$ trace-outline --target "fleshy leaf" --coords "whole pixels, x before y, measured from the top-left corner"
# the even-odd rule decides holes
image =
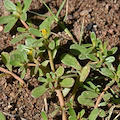
[[[12,71],[12,65],[9,64],[10,60],[10,55],[6,52],[2,52],[1,55],[2,60],[6,67],[11,71]]]
[[[8,63],[16,67],[17,67],[24,65],[20,62],[16,60],[12,60]]]
[[[85,98],[94,98],[98,97],[98,94],[94,92],[90,91],[84,91],[84,93],[83,91],[81,95]]]
[[[73,78],[66,78],[60,81],[60,85],[63,87],[72,87],[74,83],[75,82]]]
[[[32,1],[33,0],[24,0],[23,5],[23,10],[21,11],[26,12],[27,12],[28,9]]]
[[[55,41],[52,41],[50,42],[48,47],[52,50],[55,48]]]
[[[64,88],[62,91],[64,97],[66,97],[69,92],[70,92],[71,88]]]
[[[88,58],[93,61],[97,61],[96,62],[100,60],[93,54],[88,54],[87,57]]]
[[[87,106],[94,107],[94,103],[91,99],[85,98],[84,97],[80,95],[78,98],[78,102],[83,105]]]
[[[101,68],[100,71],[100,73],[106,76],[111,78],[113,76],[115,75],[111,72],[112,71],[107,68]]]
[[[0,17],[0,24],[4,24],[9,23],[10,20],[14,18],[15,17],[13,17],[10,15],[6,16]]]
[[[26,29],[22,27],[18,27],[17,30],[19,32],[26,32]]]
[[[55,37],[57,38],[54,38],[55,44],[55,49],[52,51],[53,59],[55,58],[56,54],[60,44],[60,42],[59,38]]]
[[[104,101],[108,101],[111,97],[111,94],[110,93],[106,93],[106,95],[105,93],[103,97]]]
[[[108,57],[104,60],[107,62],[114,62],[115,61],[115,57],[113,56],[109,56],[111,57]]]
[[[47,82],[47,79],[43,78],[44,77],[40,77],[37,79],[41,82]]]
[[[24,12],[23,12],[20,17],[21,20],[26,21],[27,19],[27,14]]]
[[[5,33],[10,31],[13,27],[17,21],[18,19],[14,17],[13,16],[5,27],[4,30]]]
[[[87,49],[84,47],[77,44],[74,44],[70,46],[70,51],[72,54],[77,55],[84,54],[85,53]]]
[[[34,35],[38,37],[42,37],[42,33],[37,29],[33,28],[29,28],[29,32]]]
[[[13,2],[9,0],[5,0],[4,3],[4,5],[7,11],[12,12],[16,10],[16,6]]]
[[[21,34],[16,37],[12,39],[10,43],[14,44],[21,41],[21,40],[29,35],[29,33],[25,33]]]
[[[0,120],[6,120],[6,119],[2,112],[0,112]]]
[[[90,67],[87,63],[86,67],[85,65],[81,71],[81,73],[80,80],[78,81],[83,82],[84,82],[88,76],[90,71]]]
[[[56,71],[57,76],[59,77],[63,75],[64,73],[64,69],[61,65]]]
[[[44,110],[43,112],[42,110],[41,115],[43,119],[44,120],[48,120],[47,116]]]
[[[37,98],[43,95],[48,89],[47,86],[46,88],[47,83],[45,83],[41,86],[37,87],[33,89],[31,95],[33,96],[31,97]]]
[[[97,109],[93,109],[91,113],[90,114],[88,119],[91,120],[96,120],[98,116],[99,112],[99,111],[98,107]]]
[[[76,117],[76,114],[73,108],[69,107],[68,110],[69,115],[72,116]]]
[[[81,66],[75,57],[69,54],[63,54],[61,57],[62,64],[63,62],[64,64],[72,67],[78,70],[82,69],[81,68]]]

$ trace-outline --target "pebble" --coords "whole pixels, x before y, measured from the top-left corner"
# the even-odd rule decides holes
[[[106,3],[105,9],[105,13],[108,13],[109,9],[109,5],[107,4]]]
[[[109,29],[108,32],[108,33],[113,34],[113,29]]]
[[[4,31],[3,30],[3,26],[0,26],[0,32]]]
[[[81,16],[85,16],[89,14],[89,11],[87,10],[83,10],[85,11],[81,11],[80,14]]]

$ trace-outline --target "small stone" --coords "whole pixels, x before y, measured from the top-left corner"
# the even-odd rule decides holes
[[[105,13],[108,13],[109,9],[109,5],[107,4],[106,3],[105,9]]]
[[[8,109],[12,108],[13,106],[12,105],[8,105]]]
[[[108,33],[113,34],[113,29],[109,29],[108,32]]]
[[[0,26],[0,32],[3,31],[3,26]]]
[[[83,10],[85,11],[81,11],[80,14],[81,16],[85,16],[89,14],[89,11],[87,10]]]
[[[12,92],[11,94],[10,92],[10,96],[14,98],[15,96],[16,95]]]

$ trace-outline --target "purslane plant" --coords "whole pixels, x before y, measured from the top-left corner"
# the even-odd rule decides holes
[[[23,7],[19,1],[15,4],[9,0],[5,0],[4,5],[7,11],[11,13],[9,16],[0,17],[0,24],[7,24],[4,29],[4,33],[10,31],[17,21],[20,20],[24,27],[18,27],[17,30],[22,33],[11,40],[11,43],[14,44],[19,42],[25,38],[24,44],[18,44],[17,49],[9,53],[5,52],[2,52],[1,55],[2,60],[8,70],[0,67],[0,71],[7,73],[18,79],[20,83],[26,84],[23,80],[28,68],[31,70],[31,76],[36,76],[41,83],[43,83],[42,85],[37,87],[33,89],[31,93],[32,97],[37,98],[43,95],[47,91],[56,92],[58,98],[61,106],[56,106],[56,109],[51,115],[53,118],[60,110],[62,115],[62,120],[79,120],[77,119],[85,120],[89,119],[90,120],[95,120],[99,117],[103,118],[110,119],[111,115],[109,110],[106,116],[106,112],[103,108],[103,106],[107,106],[108,104],[115,105],[116,101],[119,97],[115,98],[113,94],[107,91],[115,82],[119,87],[120,85],[119,81],[120,77],[120,65],[118,65],[117,69],[114,68],[113,63],[115,61],[115,57],[113,55],[117,52],[117,47],[113,47],[113,48],[107,51],[107,41],[103,45],[100,39],[96,38],[96,34],[92,32],[90,36],[91,40],[91,44],[82,44],[81,42],[77,43],[73,41],[73,44],[70,46],[69,53],[63,53],[61,57],[61,63],[69,67],[69,69],[65,69],[64,67],[60,66],[56,69],[54,60],[56,56],[58,49],[60,45],[60,41],[58,37],[51,37],[53,38],[50,42],[51,32],[51,27],[55,19],[61,26],[62,23],[58,20],[58,16],[66,0],[64,0],[62,5],[55,16],[47,5],[42,1],[44,4],[52,14],[52,16],[48,16],[38,27],[39,28],[34,28],[28,25],[27,16],[27,11],[32,1],[30,0],[24,0]],[[81,91],[77,98],[78,104],[91,108],[87,119],[83,116],[86,112],[82,106],[78,112],[74,111],[75,106],[74,102],[78,88],[84,89],[82,93]],[[94,83],[99,79],[103,79],[108,78],[107,83],[104,88],[99,84]],[[15,75],[12,71],[13,66],[18,68],[19,72],[21,72],[21,76],[19,77]],[[68,103],[65,103],[64,99],[69,93],[70,91],[72,95]],[[101,74],[102,78],[99,76],[94,75],[94,77],[90,78],[90,74],[96,72]],[[43,110],[41,113],[42,118],[45,120],[47,119],[47,116]],[[81,64],[82,60],[86,63]],[[68,31],[67,27],[64,32]],[[116,106],[114,107],[120,107]]]

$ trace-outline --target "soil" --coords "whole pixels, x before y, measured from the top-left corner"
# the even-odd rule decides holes
[[[109,49],[114,46],[118,46],[119,48],[120,42],[120,1],[118,0],[68,0],[68,14],[65,23],[68,28],[74,36],[75,39],[78,43],[80,36],[80,32],[83,19],[84,17],[84,31],[83,40],[89,40],[89,36],[91,31],[95,32],[98,38],[103,42],[108,41],[108,49]],[[9,75],[6,76],[0,78],[0,111],[4,112],[5,115],[7,120],[40,120],[41,116],[40,115],[41,111],[45,109],[45,104],[44,100],[48,99],[47,100],[48,107],[47,114],[49,116],[49,120],[60,120],[61,118],[62,117],[58,114],[56,118],[55,116],[54,118],[50,117],[51,112],[55,109],[55,105],[59,104],[56,98],[49,93],[48,92],[46,93],[41,97],[37,99],[32,98],[30,94],[26,91],[26,89],[21,87],[19,83],[19,82]],[[16,45],[14,45],[10,44],[10,41],[15,35],[20,34],[16,31],[14,31],[14,27],[9,33],[4,33],[1,29],[0,34],[0,53],[4,51],[9,52],[16,48]],[[41,1],[37,0],[32,0],[32,3],[29,10],[36,11],[39,13],[46,14],[50,14],[46,8],[44,6]],[[29,74],[29,70],[28,70],[27,74],[24,79],[24,80],[27,84],[30,91],[35,87],[39,86],[40,84],[38,80],[34,78],[31,78]],[[54,13],[56,13],[61,4],[63,0],[44,0],[49,6]],[[7,12],[5,12],[5,7],[4,9],[3,2],[5,0],[0,0],[0,16],[4,16],[10,14]],[[40,24],[41,20],[39,20],[36,16],[32,16],[31,18],[34,22],[35,26]],[[60,19],[62,20],[64,18],[66,10],[66,6],[65,5],[60,14]],[[3,63],[1,61],[1,66],[4,67]],[[14,3],[18,1],[16,0],[12,0]],[[0,27],[4,27],[4,25],[1,25]],[[62,35],[63,34],[65,33],[61,31]],[[65,44],[64,41],[65,40],[61,41]],[[17,71],[13,71],[16,73],[17,75]],[[19,24],[18,22],[15,27]],[[66,100],[68,99],[67,97]]]

